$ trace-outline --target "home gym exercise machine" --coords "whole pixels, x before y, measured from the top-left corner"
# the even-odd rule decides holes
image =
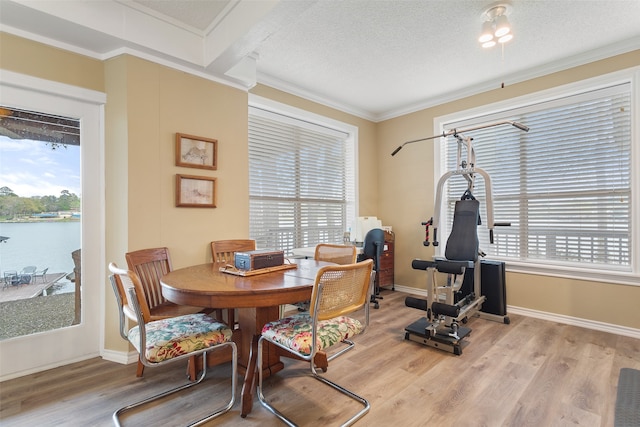
[[[405,328],[405,339],[450,352],[457,355],[462,354],[462,340],[471,333],[471,329],[460,324],[466,324],[468,319],[475,315],[508,324],[509,320],[505,308],[494,313],[484,312],[482,308],[487,299],[485,295],[487,291],[504,295],[504,265],[502,264],[502,279],[495,284],[503,289],[486,289],[482,285],[482,267],[480,257],[486,255],[480,250],[477,232],[477,226],[481,224],[479,201],[473,195],[476,175],[481,175],[484,181],[486,204],[486,225],[489,230],[490,243],[493,243],[493,227],[498,226],[508,226],[510,223],[494,223],[491,180],[487,172],[475,166],[475,152],[473,146],[473,138],[463,136],[464,132],[508,124],[526,132],[530,128],[513,121],[503,121],[461,130],[454,129],[435,136],[405,142],[392,153],[392,157],[406,144],[442,137],[454,136],[458,144],[456,170],[447,172],[438,180],[433,217],[422,224],[425,228],[425,246],[439,246],[438,235],[443,186],[448,179],[455,176],[462,176],[467,182],[467,188],[455,205],[451,231],[447,240],[444,258],[436,257],[432,261],[416,259],[412,261],[412,268],[427,271],[427,300],[407,297],[404,303],[409,307],[425,310],[428,314]],[[446,274],[446,281],[441,284],[437,283],[439,274]],[[432,227],[432,240],[429,241],[429,227]],[[469,280],[473,282],[471,286],[462,286]],[[463,152],[467,155],[463,159]]]

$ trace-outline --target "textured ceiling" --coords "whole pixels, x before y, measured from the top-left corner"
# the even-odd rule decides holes
[[[0,22],[3,30],[90,53],[102,58],[113,56],[122,50],[208,76],[250,86],[253,72],[257,81],[372,120],[380,120],[458,98],[640,48],[640,0],[511,0],[509,17],[516,37],[503,48],[482,49],[477,42],[484,10],[495,3],[479,0],[298,0],[294,1],[218,0],[51,0],[40,2],[17,0],[0,0]]]

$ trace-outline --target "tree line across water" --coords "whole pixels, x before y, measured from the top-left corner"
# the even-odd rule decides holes
[[[0,219],[7,220],[17,219],[21,217],[27,217],[36,214],[52,212],[76,212],[80,211],[81,201],[79,196],[66,190],[62,190],[59,196],[50,195],[44,196],[21,197],[17,195],[9,188],[5,186],[0,188]]]

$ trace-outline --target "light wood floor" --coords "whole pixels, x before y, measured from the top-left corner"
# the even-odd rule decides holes
[[[511,314],[511,325],[474,318],[468,324],[473,330],[460,357],[404,340],[404,327],[421,317],[423,312],[403,306],[406,294],[384,290],[379,310],[372,310],[372,323],[366,334],[357,338],[357,348],[332,362],[326,375],[370,400],[372,409],[357,426],[613,426],[618,371],[623,367],[640,368],[640,340]],[[143,379],[135,378],[135,365],[125,366],[99,359],[93,359],[64,367],[0,383],[0,425],[5,426],[110,426],[112,412],[119,407],[184,380],[184,365],[167,368],[147,368]],[[305,375],[309,367],[300,362],[287,361],[287,368],[268,380],[264,394],[302,426],[337,425],[346,419],[345,414],[357,411],[357,404]],[[185,425],[187,417],[194,421],[210,405],[222,401],[230,368],[228,364],[211,369],[206,381],[188,395],[157,404],[152,409],[127,416],[125,425]],[[230,412],[207,424],[225,426],[282,426],[280,422],[255,401],[253,412],[243,420],[239,415],[239,400]]]

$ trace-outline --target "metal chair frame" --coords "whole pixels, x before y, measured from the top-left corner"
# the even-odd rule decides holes
[[[364,307],[365,317],[365,330],[369,323],[369,303],[374,275],[372,270],[373,260],[366,260],[356,264],[328,266],[322,267],[317,273],[312,294],[310,313],[312,320],[312,337],[311,351],[309,355],[301,354],[290,348],[261,335],[258,341],[257,352],[257,367],[262,366],[263,346],[265,341],[295,355],[295,357],[310,362],[311,377],[329,386],[362,404],[363,408],[341,425],[350,426],[365,415],[370,409],[370,403],[364,398],[319,374],[313,361],[318,350],[317,345],[317,325],[319,320],[326,320],[351,313]],[[336,305],[330,306],[326,303],[330,298],[323,299],[327,273],[329,277],[334,272],[346,271],[358,269],[367,270],[366,277],[364,277],[362,285],[359,289],[360,294],[356,303],[345,306]],[[274,407],[268,403],[263,393],[263,369],[258,369],[258,376],[257,395],[261,404],[282,421],[290,427],[296,427],[297,425]],[[351,346],[332,356],[330,360],[352,348],[353,342],[346,340],[342,342],[350,342]]]
[[[38,277],[40,277],[41,278],[43,283],[47,282],[46,281],[46,276],[49,269],[48,267],[39,271],[35,271],[33,275],[34,280],[34,284]]]
[[[196,356],[202,355],[206,358],[206,354],[230,346],[232,350],[231,396],[228,402],[206,416],[188,425],[191,426],[199,426],[229,411],[233,406],[236,400],[237,378],[237,346],[232,340],[214,346],[194,351],[160,362],[151,362],[147,360],[143,351],[139,352],[142,364],[149,367],[154,367],[176,362]],[[114,275],[118,275],[121,279],[124,275],[131,281],[131,285],[125,289],[128,305],[135,314],[139,329],[139,349],[146,349],[146,331],[145,314],[140,303],[140,298],[136,290],[136,283],[137,277],[134,272],[117,268],[113,263],[109,265],[109,270],[113,273],[110,277],[120,308],[124,304],[116,287]],[[207,373],[207,363],[203,363],[202,370],[196,380],[176,387],[120,408],[114,412],[112,418],[116,427],[121,426],[120,416],[125,412],[194,386],[202,382]],[[120,335],[128,340],[124,313],[120,309]]]

